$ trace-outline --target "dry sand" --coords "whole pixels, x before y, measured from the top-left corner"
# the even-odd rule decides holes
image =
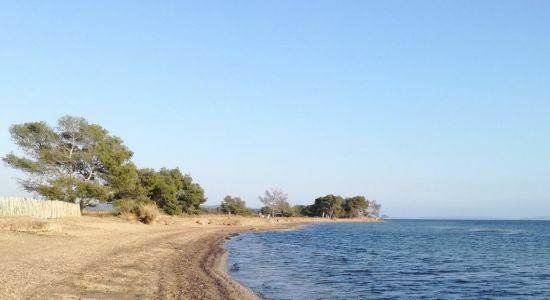
[[[269,221],[265,219],[221,216],[206,216],[182,218],[174,217],[163,217],[151,226],[110,217],[85,217],[44,220],[22,218],[0,218],[0,299],[256,299],[254,294],[231,279],[224,271],[225,251],[223,247],[224,240],[230,236],[243,231],[289,228],[300,224],[316,222],[327,222],[327,219],[301,218],[282,218]]]

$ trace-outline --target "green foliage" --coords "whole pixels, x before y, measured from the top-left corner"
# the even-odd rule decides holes
[[[80,203],[81,209],[96,200],[106,200],[112,189],[107,188],[112,180],[112,170],[127,165],[132,155],[120,139],[111,135],[99,125],[90,124],[83,118],[66,116],[59,119],[56,128],[49,127],[45,122],[33,122],[10,126],[10,133],[13,141],[23,152],[25,156],[18,156],[12,153],[5,156],[3,160],[6,164],[29,174],[29,178],[19,181],[28,192],[36,192],[47,198]]]
[[[266,206],[265,206],[261,208],[260,211],[261,214],[266,216],[268,215],[272,215],[273,212],[271,208]]]
[[[192,182],[192,178],[188,175],[183,175],[179,169],[170,169],[162,168],[157,172],[152,169],[144,169],[138,170],[138,174],[140,185],[144,190],[147,197],[153,201],[168,214],[174,215],[178,215],[184,212],[191,214],[195,214],[199,212],[199,206],[206,201],[203,189],[197,184]]]
[[[30,159],[23,157],[19,157],[15,155],[12,153],[10,153],[3,158],[3,161],[9,165],[17,169],[32,173],[38,174],[40,173],[40,169],[41,167],[39,163]]]
[[[308,212],[307,211],[308,206],[304,205],[296,205],[292,207],[293,215],[294,216],[304,217],[305,216],[309,216]]]
[[[303,216],[318,217],[340,218],[344,217],[353,218],[366,216],[371,217],[377,217],[380,211],[381,205],[374,201],[370,202],[363,196],[357,196],[344,199],[340,196],[330,195],[329,195],[315,199],[314,205],[302,206],[296,206],[295,211],[300,211],[299,215]]]
[[[13,142],[25,153],[22,157],[12,153],[6,155],[3,160],[6,164],[29,174],[28,178],[19,181],[28,192],[35,192],[46,198],[78,203],[82,208],[98,200],[116,201],[121,205],[120,199],[132,199],[141,203],[145,199],[150,199],[167,213],[177,215],[183,213],[198,213],[200,204],[205,203],[204,191],[198,184],[194,183],[189,175],[183,175],[179,169],[162,169],[157,172],[151,169],[138,169],[131,161],[133,154],[118,137],[110,135],[108,131],[98,125],[89,123],[83,118],[66,116],[59,119],[55,128],[49,126],[44,122],[33,122],[10,126],[10,132]]]
[[[141,184],[140,177],[138,171],[136,167],[133,163],[126,164],[114,167],[111,167],[110,171],[108,174],[109,177],[108,184],[112,192],[110,195],[110,199],[113,200],[126,198],[130,198],[135,199],[146,196],[146,189]]]
[[[345,199],[344,206],[345,216],[351,218],[364,216],[367,211],[369,204],[367,200],[364,196],[354,196],[356,197],[347,198]]]
[[[299,209],[299,211],[298,215],[301,216],[312,217],[316,216],[314,212],[313,205],[308,205],[302,206],[302,205],[300,206],[296,206],[296,210]]]
[[[206,201],[206,199],[204,195],[204,191],[200,185],[192,182],[192,178],[188,175],[184,175],[183,187],[178,195],[178,202],[182,207],[183,211],[188,214],[200,214],[200,205]]]
[[[113,202],[113,211],[115,215],[120,215],[126,213],[133,213],[134,209],[136,208],[138,204],[138,200],[128,199],[118,199]]]
[[[323,197],[317,198],[312,206],[308,208],[308,212],[309,212],[311,216],[327,217],[331,218],[342,217],[343,215],[343,207],[344,200],[341,196],[337,196],[330,194]]]
[[[296,216],[295,212],[288,202],[286,201],[285,201],[281,203],[280,204],[277,209],[278,209],[280,215],[284,217],[291,217]]]
[[[178,170],[169,170],[164,168],[157,172],[151,169],[143,169],[139,171],[142,186],[146,189],[147,195],[153,201],[168,214],[175,215],[181,214],[182,210],[181,206],[177,203],[177,194],[179,186],[178,180],[181,174]]]
[[[246,203],[241,198],[237,197],[234,198],[230,196],[226,196],[222,202],[220,206],[220,209],[222,213],[229,214],[240,215],[247,216],[252,214],[250,209],[246,208]]]
[[[52,199],[69,202],[79,202],[82,210],[87,204],[84,199],[106,200],[108,197],[108,188],[100,184],[92,182],[79,180],[74,178],[67,177],[63,177],[48,181],[49,184],[39,185],[35,191],[49,199]]]
[[[298,216],[293,208],[286,202],[287,203],[282,203],[277,209],[276,211],[269,207],[265,206],[260,209],[260,213],[264,215],[270,215],[274,217],[291,217]]]

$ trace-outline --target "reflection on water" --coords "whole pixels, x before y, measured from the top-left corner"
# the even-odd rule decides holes
[[[382,223],[319,224],[307,226],[303,230],[250,233],[246,233],[227,242],[226,246],[230,252],[227,268],[230,275],[265,299],[482,299],[550,299],[550,222],[540,221],[441,221],[419,220],[394,220]]]

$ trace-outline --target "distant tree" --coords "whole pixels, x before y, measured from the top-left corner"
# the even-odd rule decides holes
[[[204,194],[204,189],[198,184],[193,182],[193,180],[191,176],[186,173],[183,177],[183,188],[179,191],[178,196],[178,202],[181,206],[184,212],[188,214],[198,214],[200,211],[200,205],[207,200]]]
[[[316,216],[334,218],[338,217],[343,216],[343,207],[342,207],[344,200],[341,196],[337,196],[331,194],[315,199],[315,202],[311,208],[313,216]]]
[[[302,216],[313,217],[317,216],[317,213],[315,209],[314,205],[305,205],[300,211],[300,215]]]
[[[306,206],[304,205],[296,205],[292,207],[293,215],[294,216],[308,216],[304,214],[303,214],[305,210]]]
[[[81,209],[98,200],[106,200],[118,193],[123,194],[123,177],[133,170],[130,161],[133,154],[124,144],[122,140],[109,134],[107,130],[98,125],[89,123],[83,118],[66,116],[59,119],[55,128],[51,127],[44,122],[34,122],[15,125],[11,126],[9,131],[14,142],[23,152],[23,156],[19,156],[13,153],[7,155],[2,159],[6,164],[29,174],[28,178],[19,181],[27,192],[35,192],[48,199],[53,199],[75,203],[79,203]],[[138,188],[135,192],[140,193]]]
[[[289,209],[290,211],[290,206],[287,200],[288,198],[287,194],[282,191],[283,190],[275,189],[271,188],[271,189],[266,190],[264,196],[259,197],[260,201],[269,209],[272,216],[288,214]]]
[[[269,207],[265,206],[261,208],[260,211],[261,214],[266,216],[274,214],[273,213],[273,212],[271,208]]]
[[[286,204],[283,204],[281,207],[274,211],[269,207],[265,206],[261,208],[259,212],[264,215],[269,215],[277,217],[277,216],[286,217],[290,217],[297,216],[293,208]]]
[[[346,216],[352,218],[364,216],[367,211],[368,206],[368,202],[366,198],[363,196],[354,196],[356,197],[346,198],[344,202],[344,209]]]
[[[380,204],[376,202],[378,201],[374,200],[370,202],[369,203],[367,212],[369,217],[379,217],[381,209],[381,204]]]
[[[241,198],[237,197],[234,198],[229,195],[225,197],[220,206],[220,208],[223,213],[231,215],[231,214],[238,215],[250,215],[251,211],[246,207],[246,203]]]
[[[279,205],[277,209],[280,215],[284,217],[291,217],[296,216],[295,212],[288,202],[286,200]]]

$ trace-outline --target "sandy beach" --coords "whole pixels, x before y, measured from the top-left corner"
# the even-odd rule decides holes
[[[224,240],[232,235],[245,231],[283,229],[314,222],[339,222],[324,219],[306,218],[283,218],[276,220],[253,218],[218,216],[204,216],[183,218],[173,217],[162,217],[152,226],[110,217],[84,217],[43,220],[26,218],[0,218],[0,293],[0,299],[217,299],[255,299],[254,294],[231,279],[224,271],[224,261],[226,252],[223,247]]]

